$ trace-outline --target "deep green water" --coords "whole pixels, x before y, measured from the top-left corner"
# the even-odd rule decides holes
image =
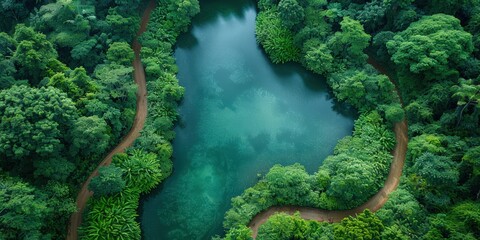
[[[271,63],[256,42],[254,33],[256,9],[252,1],[225,0],[221,1],[201,1],[202,12],[195,18],[190,31],[180,37],[175,54],[179,68],[178,78],[186,90],[185,98],[180,108],[181,122],[175,130],[177,135],[174,144],[174,173],[148,196],[144,197],[140,213],[143,239],[209,239],[216,234],[222,234],[222,223],[224,214],[230,207],[230,199],[256,183],[259,173],[264,175],[273,164],[289,165],[299,161],[311,173],[317,170],[326,156],[332,153],[335,145],[340,138],[352,134],[353,116],[345,107],[334,102],[323,79],[294,64],[275,65]]]

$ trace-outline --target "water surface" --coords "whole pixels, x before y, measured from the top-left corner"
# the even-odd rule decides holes
[[[256,183],[259,175],[264,174],[275,164],[289,165],[299,161],[311,174],[319,167],[326,156],[331,154],[336,143],[341,138],[352,133],[353,115],[344,107],[333,101],[323,78],[313,74],[296,64],[275,65],[270,62],[256,42],[254,33],[256,10],[253,1],[201,1],[202,12],[194,20],[190,31],[180,37],[175,53],[179,70],[178,78],[186,90],[185,98],[180,108],[181,122],[175,130],[176,136],[174,143],[174,173],[154,191],[144,198],[141,213],[141,222],[144,239],[209,239],[216,234],[222,234],[222,223],[224,214],[230,207],[230,199]]]

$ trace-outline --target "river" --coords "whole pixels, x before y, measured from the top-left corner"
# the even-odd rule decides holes
[[[306,70],[298,64],[272,64],[255,40],[255,22],[256,10],[254,1],[227,0],[221,1],[206,0],[201,2],[201,13],[195,18],[189,31],[180,37],[175,50],[175,55],[179,69],[178,77],[182,86],[186,87],[186,93],[179,110],[182,119],[175,130],[176,136],[174,143],[174,173],[156,189],[142,199],[140,214],[143,239],[209,239],[216,234],[223,234],[222,223],[224,214],[230,207],[230,199],[256,183],[274,164],[289,165],[299,161],[311,173],[316,171],[325,157],[332,153],[338,140],[351,133],[355,114],[345,106],[334,101],[323,78]]]

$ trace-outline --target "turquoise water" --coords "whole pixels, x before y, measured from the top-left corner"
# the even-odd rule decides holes
[[[185,98],[180,108],[181,120],[177,128],[174,146],[174,173],[154,191],[143,199],[140,215],[143,239],[209,239],[216,234],[222,234],[222,223],[224,214],[230,207],[230,199],[257,182],[259,174],[264,175],[273,164],[289,165],[299,161],[311,174],[319,167],[326,156],[332,153],[335,145],[340,138],[351,134],[353,126],[353,114],[345,107],[333,101],[323,78],[313,74],[296,64],[275,65],[270,62],[256,42],[254,33],[256,10],[253,1],[201,1],[202,12],[194,20],[190,31],[180,37],[175,53],[179,70],[178,78],[186,90]]]

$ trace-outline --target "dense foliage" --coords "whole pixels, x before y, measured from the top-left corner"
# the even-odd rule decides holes
[[[324,209],[348,209],[360,205],[379,190],[383,185],[392,157],[390,153],[394,145],[393,133],[384,126],[381,118],[378,113],[374,112],[361,116],[355,123],[354,134],[341,140],[335,150],[335,155],[328,157],[315,175],[309,175],[301,165],[283,166],[277,165],[272,168],[259,183],[248,189],[241,195],[232,199],[232,208],[226,214],[224,226],[230,229],[236,228],[240,225],[247,225],[253,216],[271,206],[278,205],[294,205],[316,207]]]
[[[362,217],[344,219],[341,223],[319,228],[321,224],[282,214],[274,216],[260,228],[258,239],[476,239],[480,237],[478,227],[478,200],[480,195],[479,166],[479,120],[478,101],[480,96],[478,76],[480,72],[479,37],[480,2],[475,0],[455,1],[374,0],[368,1],[335,0],[331,1],[315,0],[290,1],[258,0],[260,12],[257,21],[257,38],[273,62],[298,61],[312,71],[325,76],[337,99],[345,101],[357,109],[361,114],[355,125],[354,135],[339,141],[333,156],[328,157],[315,175],[308,176],[300,165],[282,167],[276,166],[255,186],[246,190],[241,196],[232,199],[232,209],[227,212],[224,224],[228,231],[225,239],[249,239],[245,226],[256,213],[273,205],[295,205],[334,209],[351,208],[362,203],[381,186],[389,165],[389,150],[393,145],[389,131],[373,131],[379,127],[361,127],[366,119],[376,119],[380,128],[387,129],[388,125],[408,118],[410,139],[404,172],[399,189],[391,194],[387,203],[374,215],[367,213]],[[278,50],[287,46],[269,28],[280,23],[285,35],[294,40],[289,42],[290,49],[300,49],[301,54]],[[391,73],[389,77],[379,74],[365,63],[367,59],[375,68]],[[310,235],[310,231],[322,233],[321,237]],[[396,80],[397,92],[389,78]]]
[[[259,0],[256,32],[258,41],[275,64],[296,60],[314,72],[325,76],[336,98],[349,104],[360,112],[353,135],[340,140],[335,150],[314,175],[309,175],[301,165],[275,166],[254,186],[232,200],[232,209],[226,213],[226,239],[250,239],[251,231],[245,226],[255,214],[273,205],[296,205],[330,209],[347,209],[360,205],[381,188],[389,168],[394,141],[390,126],[406,117],[409,124],[409,146],[401,185],[377,213],[366,212],[333,225],[303,220],[298,216],[276,215],[260,228],[258,239],[480,239],[480,140],[479,136],[480,64],[480,2],[476,0],[368,0]],[[133,51],[130,46],[139,27],[139,15],[146,1],[107,0],[39,1],[2,1],[0,6],[0,151],[0,239],[63,239],[68,218],[75,209],[74,199],[79,186],[106,153],[128,130],[134,119],[136,88],[132,80]],[[146,33],[140,39],[143,46],[141,54],[147,77],[149,113],[144,130],[131,149],[114,157],[114,165],[102,168],[89,187],[95,192],[81,230],[84,239],[139,239],[141,235],[136,212],[140,195],[149,191],[170,174],[174,123],[177,119],[177,102],[182,98],[184,90],[178,83],[172,50],[179,34],[187,29],[190,20],[199,10],[198,0],[158,0]],[[399,89],[386,77],[367,64],[366,59],[378,69],[377,59],[389,74]]]
[[[127,17],[135,32],[138,27],[138,14],[135,7],[121,10],[121,4],[111,1],[3,1],[0,6],[3,18],[0,27],[0,141],[0,174],[2,178],[2,193],[0,233],[2,239],[60,239],[65,237],[67,221],[75,209],[74,200],[79,186],[111,147],[127,132],[135,114],[135,96],[136,88],[132,80],[132,50],[127,42],[132,42],[134,34],[110,27],[114,25],[113,16],[119,19]],[[103,186],[110,191],[118,191],[120,186],[116,189]]]
[[[4,18],[0,26],[0,75],[0,175],[2,179],[0,239],[60,239],[65,237],[67,221],[71,213],[75,211],[73,200],[77,193],[79,184],[83,182],[110,148],[124,136],[132,124],[135,113],[136,87],[134,83],[132,63],[135,54],[130,46],[139,28],[140,13],[145,2],[112,0],[88,1],[6,1],[0,4],[0,11]],[[176,69],[171,52],[171,48],[178,34],[186,29],[192,16],[199,12],[198,1],[161,1],[152,16],[153,22],[142,40],[146,47],[142,53],[147,68],[149,97],[149,116],[142,136],[128,153],[115,157],[115,165],[100,168],[100,174],[93,179],[89,187],[95,193],[82,232],[87,239],[109,238],[140,239],[140,230],[136,220],[139,195],[149,191],[171,172],[171,141],[174,136],[172,129],[177,117],[176,107],[184,92],[175,77]],[[169,32],[165,34],[156,34],[157,29]],[[160,63],[165,58],[168,62]],[[99,228],[103,234],[98,235]]]
[[[339,223],[330,224],[325,222],[309,221],[302,219],[297,211],[294,215],[290,215],[283,213],[278,213],[270,217],[267,222],[260,226],[258,233],[257,239],[262,240],[286,240],[290,239],[309,240],[338,239],[396,239],[394,238],[388,238],[388,233],[380,219],[369,211],[367,210],[362,213],[354,217],[350,217],[346,218]],[[232,238],[230,232],[225,239],[250,239],[245,235],[238,235]]]
[[[157,4],[163,4],[152,11],[147,31],[141,36],[142,50],[141,56],[146,72],[148,96],[148,116],[140,137],[135,141],[134,146],[128,149],[126,154],[119,154],[114,156],[113,163],[121,174],[121,178],[111,181],[118,185],[125,181],[125,186],[122,190],[112,194],[112,188],[109,189],[109,194],[97,194],[96,198],[90,204],[90,209],[86,217],[86,221],[81,228],[81,239],[140,239],[140,225],[136,222],[138,215],[136,211],[138,207],[140,194],[148,193],[163,180],[170,175],[172,168],[171,158],[173,151],[170,141],[174,138],[173,126],[178,117],[177,108],[177,102],[183,97],[184,89],[179,85],[175,75],[176,69],[172,54],[172,46],[179,34],[186,29],[191,19],[199,10],[199,5],[196,0],[180,2],[172,1],[162,1]],[[111,46],[107,53],[107,59],[118,64],[126,64],[130,62],[133,55],[125,43],[118,43]],[[102,183],[99,188],[103,189],[111,185]],[[113,70],[109,70],[104,75],[111,76]],[[96,183],[92,180],[89,187],[94,187]],[[161,35],[156,31],[162,31]],[[102,178],[102,172],[98,178]]]

